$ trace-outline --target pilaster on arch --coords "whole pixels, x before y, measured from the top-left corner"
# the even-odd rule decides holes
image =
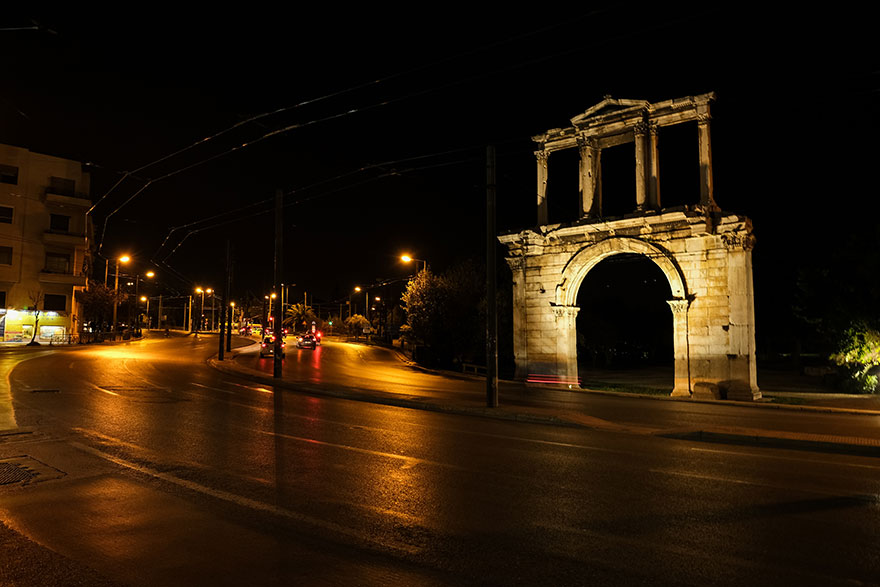
[[[681,271],[670,254],[652,244],[640,239],[625,237],[611,237],[585,247],[573,256],[563,269],[562,278],[556,289],[556,303],[560,306],[575,306],[580,285],[591,269],[604,259],[617,254],[628,253],[644,255],[653,261],[665,275],[669,283],[673,299],[687,299],[687,287]]]

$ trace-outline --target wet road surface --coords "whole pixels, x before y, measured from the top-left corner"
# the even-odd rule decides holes
[[[880,462],[873,458],[746,447],[713,446],[638,434],[536,425],[451,415],[307,395],[217,373],[203,363],[216,350],[216,337],[183,337],[33,355],[8,375],[18,431],[0,436],[0,460],[10,470],[40,472],[28,482],[0,485],[2,522],[31,543],[93,569],[97,579],[133,585],[388,585],[608,585],[873,584],[880,574]],[[285,367],[313,385],[366,385],[404,394],[423,389],[450,394],[468,382],[421,373],[357,345],[326,344],[317,351],[288,351]],[[609,403],[603,416],[628,408]],[[8,570],[28,561],[2,560]]]

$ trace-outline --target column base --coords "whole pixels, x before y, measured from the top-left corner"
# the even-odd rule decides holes
[[[691,397],[691,392],[686,385],[683,386],[675,386],[670,395],[672,397]]]

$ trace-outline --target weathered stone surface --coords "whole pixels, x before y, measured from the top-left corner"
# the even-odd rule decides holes
[[[754,310],[751,251],[755,242],[749,218],[720,212],[712,194],[711,153],[708,143],[709,104],[714,98],[713,93],[652,104],[642,101],[607,99],[572,120],[572,128],[551,130],[534,138],[543,146],[539,152],[539,186],[547,180],[546,154],[561,149],[576,148],[595,165],[600,150],[628,142],[646,140],[637,146],[636,177],[657,182],[656,168],[652,166],[656,142],[644,139],[660,127],[683,122],[699,123],[701,179],[700,204],[658,211],[657,185],[637,186],[636,212],[617,219],[601,219],[601,184],[587,182],[591,193],[583,199],[582,219],[570,224],[548,224],[498,237],[508,250],[508,262],[514,273],[514,347],[517,377],[525,379],[530,373],[550,374],[569,381],[577,379],[576,322],[578,289],[589,271],[605,258],[624,253],[644,255],[656,263],[669,282],[672,297],[675,376],[673,396],[699,393],[728,394],[738,399],[760,399],[755,373]],[[546,193],[540,192],[539,203],[546,208]]]
[[[693,395],[694,399],[723,399],[721,390],[717,384],[705,381],[701,381],[694,384]]]

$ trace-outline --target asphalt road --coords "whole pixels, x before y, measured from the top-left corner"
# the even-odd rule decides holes
[[[18,429],[0,435],[0,472],[30,478],[0,485],[0,585],[122,584],[139,585],[608,585],[877,584],[880,571],[880,465],[877,458],[738,446],[709,445],[616,429],[571,428],[462,416],[312,395],[226,375],[204,365],[217,346],[215,337],[180,337],[120,345],[3,356]],[[382,351],[356,345],[326,344],[317,351],[289,349],[284,368],[311,387],[374,387],[380,392],[453,394],[472,383],[414,370]],[[616,398],[598,398],[590,416],[649,428],[711,419],[774,418],[796,428],[829,424],[822,416],[866,427],[874,420],[810,413],[805,421],[772,411]]]

